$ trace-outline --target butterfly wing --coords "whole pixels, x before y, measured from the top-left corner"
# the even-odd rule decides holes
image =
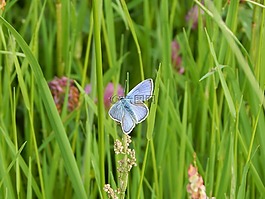
[[[124,116],[122,117],[122,121],[121,123],[122,129],[125,134],[129,134],[133,129],[135,126],[135,124],[139,123],[146,119],[146,118],[148,115],[149,111],[146,105],[143,103],[132,104],[129,101],[125,109],[124,110]]]
[[[122,118],[121,125],[122,129],[125,134],[129,134],[133,129],[135,126],[135,122],[130,112],[125,109],[124,112],[124,116]]]
[[[124,107],[124,101],[122,100],[120,100],[117,102],[110,108],[109,113],[110,117],[114,120],[120,123],[121,123],[122,131],[126,134],[128,134],[132,131],[135,126],[135,122],[132,115],[134,113],[127,107],[128,106]],[[126,104],[128,104],[127,102]]]
[[[142,102],[147,100],[151,98],[152,97],[153,89],[153,80],[151,79],[147,79],[141,82],[137,85],[127,94],[126,99],[131,99],[129,100],[133,103]]]
[[[125,110],[124,109],[123,105],[121,101],[116,102],[110,109],[109,112],[108,111],[110,117],[114,120],[121,123],[122,121],[122,119],[124,115]]]
[[[134,118],[136,123],[140,123],[146,119],[149,113],[148,107],[143,103],[141,102],[139,102],[134,104],[130,103],[128,104],[130,104],[130,108],[133,113],[133,118]]]

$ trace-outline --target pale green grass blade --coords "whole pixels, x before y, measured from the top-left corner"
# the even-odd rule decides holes
[[[243,171],[243,175],[241,185],[240,185],[237,198],[244,199],[245,197],[246,188],[245,190],[246,185],[247,177],[247,176],[250,164],[249,165],[249,161],[245,166]]]
[[[183,193],[185,189],[183,185],[184,180],[185,162],[186,141],[186,137],[188,124],[187,125],[188,114],[188,110],[189,92],[190,92],[189,87],[187,82],[185,87],[184,102],[183,108],[182,123],[182,127],[181,136],[182,138],[180,142],[179,162],[178,179],[180,186],[178,186],[177,197],[178,198],[182,198],[184,194],[185,193]]]
[[[256,5],[262,8],[265,8],[265,5],[263,5],[257,2],[249,0],[245,0],[245,1],[250,3],[254,5]]]
[[[159,85],[161,80],[160,77],[161,67],[161,63],[159,66],[155,83],[155,88],[153,93],[153,97],[151,105],[150,112],[148,120],[147,134],[146,135],[148,142],[150,141],[151,146],[151,150],[152,160],[154,172],[154,177],[155,183],[154,181],[155,188],[154,195],[155,193],[158,198],[160,197],[159,189],[158,174],[156,163],[155,151],[154,144],[152,137],[154,129],[155,124],[156,112],[157,107],[158,103],[159,89]],[[142,167],[142,171],[146,169]],[[139,192],[138,193],[139,195]]]
[[[29,163],[28,176],[27,191],[27,199],[31,199],[32,197],[32,187],[31,189],[32,185],[32,176],[31,161],[31,156],[29,159]]]
[[[6,142],[9,147],[10,151],[11,152],[13,157],[17,156],[16,155],[15,145],[14,145],[12,141],[8,135],[7,132],[5,132],[0,126],[0,129],[4,137]],[[28,173],[28,171],[29,173],[28,168],[24,160],[20,155],[19,157],[19,162],[22,170],[25,175],[26,177]],[[41,197],[41,192],[37,184],[35,179],[33,177],[32,180],[32,186],[35,192],[38,197]]]
[[[9,172],[10,170],[16,162],[17,160],[17,159],[21,153],[21,152],[24,148],[26,144],[26,142],[22,144],[17,153],[15,157],[9,165],[7,169],[7,172],[3,175],[2,176],[2,180],[0,182],[0,187],[1,187],[6,176]]]
[[[147,145],[146,145],[144,157],[143,164],[141,170],[141,174],[140,181],[138,185],[138,188],[136,196],[138,196],[135,198],[139,199],[141,198],[142,188],[144,177],[146,167],[147,159],[149,151],[150,141],[147,141]]]
[[[1,168],[0,174],[2,179],[0,183],[0,192],[1,196],[5,195],[7,197],[8,195],[8,199],[10,197],[12,199],[16,198],[15,195],[15,193],[13,185],[11,182],[11,180],[10,176],[6,175],[8,172],[8,168],[6,168],[7,163],[5,159],[2,158],[6,156],[3,154],[3,150],[1,145],[0,147],[0,161],[1,159],[0,170]]]
[[[11,184],[9,184],[10,182],[9,176],[8,175],[10,171],[15,164],[16,163],[18,162],[18,157],[20,156],[21,152],[24,148],[26,144],[26,142],[22,144],[22,145],[17,152],[14,158],[7,168],[6,171],[5,170],[4,168],[1,168],[1,171],[4,171],[6,172],[2,174],[1,173],[1,178],[2,178],[0,182],[0,187],[7,187],[8,189],[8,193],[9,197],[14,198],[14,193],[15,193]],[[7,186],[3,186],[4,180],[6,185]],[[4,163],[5,161],[4,162],[3,158],[1,162]],[[3,166],[3,165],[4,164],[0,165]]]
[[[161,38],[162,39],[160,44],[162,49],[163,49],[162,53],[162,66],[161,73],[163,76],[161,77],[162,81],[163,79],[172,78],[172,71],[170,57],[170,48],[171,38],[172,36],[169,28],[169,12],[168,14],[169,1],[167,0],[165,0],[162,4],[160,8],[158,8],[159,14],[160,12],[160,18],[158,15],[157,17],[159,21],[159,25],[161,26],[160,30]]]
[[[210,39],[206,29],[205,30],[209,45],[212,56],[217,67],[217,71],[219,75],[224,92],[229,108],[232,116],[235,118],[236,114],[234,103],[227,84],[224,77],[223,73],[222,73],[220,68],[221,68],[218,62],[214,49],[213,44]]]
[[[218,67],[220,67],[220,69],[222,69],[228,66],[226,65],[221,65],[214,67],[211,71],[202,76],[199,81],[201,81],[214,74],[215,73],[216,73]]]
[[[124,0],[121,0],[121,2],[124,14],[125,14],[126,20],[128,23],[128,25],[131,31],[137,50],[139,60],[139,64],[140,70],[141,80],[144,80],[144,73],[142,59],[141,50],[136,33],[133,23],[132,19],[131,18],[126,4]]]
[[[159,89],[159,85],[161,80],[160,77],[161,67],[161,63],[159,66],[159,69],[157,73],[157,77],[156,77],[154,90],[152,99],[151,104],[150,113],[148,119],[148,124],[146,138],[147,136],[147,140],[151,140],[154,128],[156,115],[156,111],[158,103]]]
[[[100,38],[101,32],[101,14],[102,6],[101,1],[95,0],[93,2],[93,7],[94,29],[95,47],[96,69],[97,93],[98,99],[98,125],[99,143],[100,163],[99,161],[100,173],[100,181],[101,181],[100,185],[103,189],[105,182],[104,161],[105,163],[105,146],[104,142],[105,140],[104,123],[105,117],[104,119],[105,110],[104,112],[103,95],[103,84],[102,61],[101,40],[101,36]]]
[[[261,90],[259,85],[256,79],[244,57],[236,43],[235,39],[236,37],[235,36],[222,20],[220,16],[210,1],[206,0],[207,5],[209,5],[211,12],[208,10],[201,4],[196,0],[195,1],[196,3],[207,12],[206,13],[213,18],[218,25],[222,31],[228,43],[236,57],[238,61],[240,66],[244,72],[248,80],[260,102],[262,102],[264,107],[265,107],[265,101],[261,101],[263,100],[263,91]]]
[[[20,87],[22,95],[24,99],[25,105],[28,110],[30,109],[30,106],[28,92],[26,86],[26,84],[24,80],[22,72],[20,67],[19,64],[18,60],[15,54],[15,42],[13,41],[11,41],[12,50],[13,54],[13,59],[15,63],[14,63],[16,70],[17,75]]]

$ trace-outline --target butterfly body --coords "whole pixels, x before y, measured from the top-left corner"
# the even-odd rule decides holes
[[[114,120],[120,123],[123,131],[125,134],[129,134],[132,131],[136,124],[140,123],[145,120],[149,113],[148,107],[142,102],[146,101],[152,97],[153,89],[153,83],[152,79],[148,79],[143,81],[136,86],[128,93],[126,97],[121,97],[118,102],[117,102],[110,108],[109,113],[110,117]]]
[[[125,110],[126,111],[131,115],[133,120],[136,122],[136,118],[135,114],[130,107],[130,102],[131,104],[130,100],[123,98],[122,100],[121,98],[121,103],[122,103]]]

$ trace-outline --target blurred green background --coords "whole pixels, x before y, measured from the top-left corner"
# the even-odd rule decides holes
[[[113,198],[110,193],[103,190],[104,185],[109,184],[117,192],[123,185],[127,191],[123,194],[115,193],[120,198],[203,198],[207,197],[226,198],[263,198],[265,194],[264,174],[265,141],[264,137],[265,121],[264,115],[265,51],[265,9],[264,1],[233,1],[135,0],[99,0],[87,1],[47,0],[33,1],[0,0],[0,165],[0,198]],[[114,140],[125,138],[119,125],[109,118],[110,97],[124,93],[124,89],[129,90],[148,77],[154,80],[154,97],[148,102],[149,116],[145,121],[137,125],[130,135],[133,139],[130,148],[135,150],[136,166],[125,175],[126,183],[122,185],[118,169],[121,156],[114,153]]]

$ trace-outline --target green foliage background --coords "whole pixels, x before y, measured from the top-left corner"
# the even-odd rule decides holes
[[[131,133],[138,166],[133,168],[129,176],[126,198],[188,198],[186,187],[188,183],[187,169],[194,160],[194,153],[196,153],[196,165],[204,180],[207,195],[218,198],[263,198],[265,194],[265,169],[264,165],[265,149],[264,131],[265,127],[264,109],[265,57],[264,27],[265,13],[265,1],[215,1],[155,0],[114,0],[73,1],[61,0],[21,1],[9,0],[4,10],[0,10],[0,180],[0,198],[106,198],[107,194],[103,192],[104,184],[109,183],[115,188],[117,183],[116,160],[113,149],[114,140],[123,136],[120,128],[109,117],[103,103],[104,88],[110,82],[123,85],[128,73],[130,88],[146,78],[152,78],[155,83],[154,100],[149,103],[150,111],[148,119],[134,129]],[[66,107],[59,115],[47,84],[55,76],[66,76],[75,80],[80,92],[80,101],[77,109],[72,112],[67,112]],[[172,65],[171,41],[177,41],[180,47],[181,65],[186,71],[181,75]],[[192,23],[186,20],[187,13],[195,4],[199,8],[197,29],[192,29]],[[88,96],[83,89],[90,82],[92,86],[92,93]]]

